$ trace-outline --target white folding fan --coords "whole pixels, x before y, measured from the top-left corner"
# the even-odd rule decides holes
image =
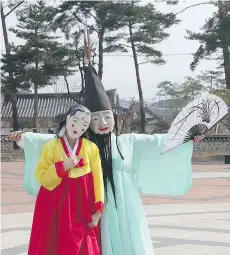
[[[193,139],[195,136],[204,134],[221,120],[228,115],[228,107],[222,99],[215,95],[211,94],[207,94],[196,99],[191,102],[185,106],[172,123],[167,135],[164,147],[162,153],[164,153],[176,147]]]

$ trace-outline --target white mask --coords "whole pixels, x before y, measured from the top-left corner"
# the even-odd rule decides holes
[[[103,110],[105,111],[101,111],[93,112],[92,115],[91,122],[90,124],[91,128],[95,134],[108,134],[108,133],[113,131],[115,122],[114,123],[114,119],[113,112],[110,110]]]
[[[91,119],[91,116],[85,112],[78,111],[72,116],[68,115],[66,121],[66,129],[68,134],[72,139],[76,139],[82,136],[82,135],[89,127]]]

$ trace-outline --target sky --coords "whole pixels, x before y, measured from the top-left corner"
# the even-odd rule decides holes
[[[175,82],[182,82],[185,76],[195,76],[205,70],[215,70],[217,65],[216,60],[202,60],[195,71],[192,73],[189,66],[193,59],[193,55],[176,55],[179,54],[187,54],[194,53],[199,46],[199,42],[185,39],[186,29],[190,30],[194,32],[199,32],[201,27],[204,25],[206,19],[212,16],[212,14],[215,10],[214,5],[199,5],[199,6],[191,8],[180,14],[177,17],[182,21],[177,25],[172,26],[167,32],[170,34],[169,38],[165,40],[155,47],[156,49],[161,50],[167,63],[162,66],[158,66],[151,64],[146,64],[140,65],[140,73],[144,99],[147,100],[154,98],[157,92],[157,84],[163,81],[168,80]],[[125,98],[127,99],[138,96],[138,93],[133,58],[129,56],[122,56],[119,54],[105,55],[104,57],[103,84],[106,89],[112,89],[116,88],[120,98]],[[143,4],[149,2],[154,2],[157,9],[163,12],[173,12],[177,13],[189,6],[200,3],[205,1],[185,0],[181,0],[177,6],[169,6],[165,4],[163,0],[142,0]],[[40,92],[48,93],[59,92],[64,92],[63,80],[59,80],[55,86],[41,89]],[[72,89],[80,86],[80,74],[78,73],[73,77],[69,77],[69,82]],[[18,23],[14,12],[7,17],[7,27],[13,27]],[[18,40],[13,33],[9,32],[9,41],[16,43]],[[2,31],[0,31],[1,41],[1,52],[5,51]],[[175,55],[171,55],[167,56],[167,54],[177,54]],[[138,60],[143,60],[143,58]]]

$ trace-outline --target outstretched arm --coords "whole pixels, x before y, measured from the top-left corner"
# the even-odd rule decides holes
[[[15,131],[17,132],[12,132],[9,136],[9,140],[12,141],[17,142],[18,146],[22,147],[21,148],[25,149],[25,144],[27,141],[29,136],[29,139],[33,138],[33,140],[39,140],[39,142],[43,142],[44,139],[44,143],[51,139],[55,137],[55,135],[48,134],[44,134],[29,132]]]
[[[183,195],[187,193],[191,187],[192,183],[192,169],[191,162],[193,147],[193,143],[189,142],[178,147],[162,155],[162,149],[165,143],[166,135],[151,135],[133,134],[133,168],[136,174],[136,183],[139,191],[146,194],[163,195]]]
[[[36,180],[35,176],[35,172],[39,162],[43,147],[44,147],[45,143],[54,138],[56,136],[49,134],[40,134],[36,133],[28,132],[22,134],[22,132],[13,132],[10,137],[11,141],[16,141],[24,150],[25,159],[24,168],[24,187],[27,193],[31,195],[36,196],[37,195],[40,188],[40,183]]]
[[[17,145],[24,149],[24,134],[26,134],[20,131],[14,131],[16,132],[12,132],[9,136],[9,140],[12,141],[17,142]]]

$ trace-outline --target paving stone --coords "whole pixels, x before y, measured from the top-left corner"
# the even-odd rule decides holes
[[[230,171],[229,166],[223,165],[214,165],[194,164],[193,186],[189,193],[182,197],[150,196],[141,196],[144,206],[156,255],[166,255],[167,253],[171,255],[228,255],[230,248],[230,180],[229,175]],[[26,255],[33,213],[35,198],[26,194],[23,188],[23,162],[15,163],[2,163],[1,172],[2,182],[1,241],[1,255]]]

